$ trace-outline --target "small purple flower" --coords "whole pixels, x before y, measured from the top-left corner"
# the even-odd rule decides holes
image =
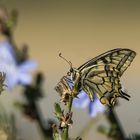
[[[97,97],[98,96],[94,95],[94,101],[90,101],[89,97],[87,95],[84,91],[82,91],[78,94],[78,98],[74,98],[74,99],[73,103],[74,107],[79,108],[83,108],[88,107],[88,111],[90,116],[92,117],[96,117],[97,113],[102,112],[104,112],[105,108],[106,107],[102,104],[101,103]]]
[[[15,58],[13,49],[9,42],[7,41],[3,42],[0,42],[0,72],[5,72],[6,74],[6,79],[5,84],[9,87],[7,88],[12,89],[15,85],[20,84],[26,85],[31,83],[32,79],[31,74],[30,76],[30,71],[34,70],[36,68],[37,64],[36,62],[32,60],[28,60],[23,62],[19,64],[17,64],[17,62]]]

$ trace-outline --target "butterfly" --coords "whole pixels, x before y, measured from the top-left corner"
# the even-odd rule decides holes
[[[71,62],[65,59],[60,52],[59,56],[69,63],[70,67],[70,69],[67,74],[67,75],[63,77],[57,85],[56,88],[57,92],[58,92],[65,97],[64,95],[71,95],[70,90],[66,89],[70,89],[70,85],[72,85],[72,95],[70,96],[77,96],[78,93],[82,90],[88,95],[91,100],[92,101],[93,101],[95,92],[102,104],[108,105],[112,105],[111,106],[115,104],[118,97],[125,98],[123,99],[129,100],[130,96],[122,90],[122,86],[120,82],[120,79],[126,69],[128,68],[135,57],[136,56],[136,52],[132,50],[124,48],[118,48],[106,52],[94,58],[93,58],[82,65],[80,67],[76,68],[73,67]]]

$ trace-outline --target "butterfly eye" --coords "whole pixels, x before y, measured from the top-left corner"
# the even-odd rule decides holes
[[[74,69],[73,71],[73,68],[70,68],[70,73],[73,73]]]

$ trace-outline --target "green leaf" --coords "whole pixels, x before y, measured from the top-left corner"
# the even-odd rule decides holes
[[[54,107],[55,105],[55,112],[58,113],[62,113],[62,111],[60,105],[57,103],[55,103]]]
[[[56,140],[62,140],[61,135],[59,133],[55,133],[54,135],[53,133],[53,139]]]
[[[59,104],[57,103],[54,104],[55,111],[57,118],[60,118],[63,114],[63,112]]]

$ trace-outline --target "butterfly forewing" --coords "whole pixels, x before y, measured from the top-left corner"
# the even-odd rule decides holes
[[[111,65],[119,71],[119,75],[121,76],[125,70],[126,70],[133,60],[136,54],[135,52],[129,49],[123,49],[117,48],[119,49],[115,49],[102,54],[92,59],[85,63],[77,69],[79,69],[81,71],[85,70],[84,69],[94,65],[102,65],[106,64]]]

